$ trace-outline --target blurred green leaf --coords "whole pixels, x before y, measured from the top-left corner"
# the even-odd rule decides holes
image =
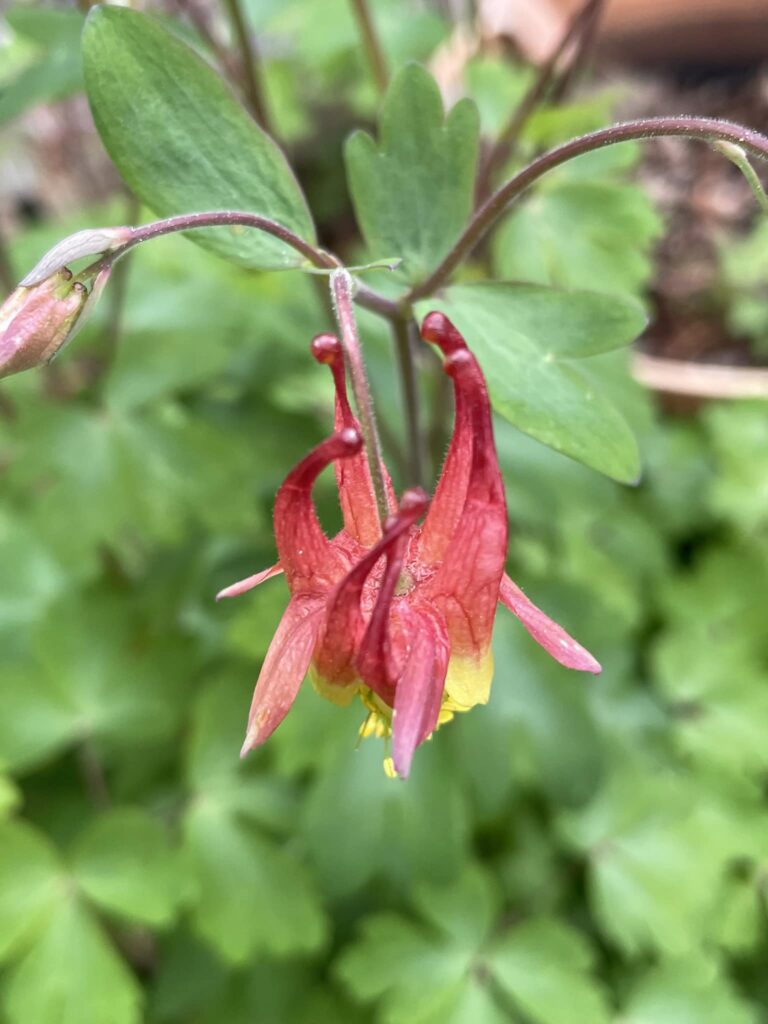
[[[89,14],[83,36],[83,54],[86,84],[94,118],[107,150],[133,192],[161,216],[217,209],[240,209],[270,217],[311,243],[315,233],[303,195],[281,151],[239,105],[225,84],[198,55],[151,17],[119,7],[98,6]],[[223,257],[252,268],[284,269],[301,265],[304,258],[269,235],[253,230],[221,228],[191,233],[190,237]]]
[[[25,823],[7,822],[0,824],[0,959],[4,959],[24,948],[47,922],[55,906],[66,895],[66,880],[55,852],[49,843],[34,829]]]
[[[186,675],[183,649],[170,645],[164,650],[145,643],[146,627],[135,611],[102,594],[87,600],[77,600],[74,595],[65,603],[53,609],[32,634],[33,653],[0,679],[0,761],[21,770],[48,758],[63,747],[93,737],[115,751],[167,741],[176,726],[180,712],[178,697]]]
[[[758,217],[752,230],[744,237],[737,240],[729,238],[720,250],[726,317],[731,330],[736,336],[745,335],[753,341],[758,352],[763,354],[768,352],[768,295],[765,284],[768,273],[768,222],[765,217]]]
[[[711,963],[678,961],[673,960],[649,973],[635,985],[620,1018],[628,1024],[758,1024],[758,1013],[736,994],[727,979]]]
[[[516,108],[530,85],[533,75],[532,69],[522,64],[512,64],[507,57],[482,55],[473,58],[467,62],[465,69],[466,82],[469,94],[478,106],[483,133],[491,137],[496,136],[510,119],[510,112]]]
[[[750,534],[764,529],[768,524],[768,418],[764,401],[714,405],[705,413],[704,426],[710,439],[715,462],[716,474],[712,479],[710,489],[710,504],[713,511],[745,534]]]
[[[509,216],[493,239],[496,275],[508,279],[627,295],[638,295],[650,276],[649,247],[661,232],[661,223],[648,198],[634,186],[612,182],[587,181],[577,182],[562,181],[549,187],[542,188]]]
[[[283,828],[290,822],[292,807],[289,796],[277,780],[257,777],[243,770],[238,755],[244,733],[252,680],[226,676],[211,681],[201,693],[195,705],[187,772],[194,794],[184,820],[184,852],[191,876],[189,901],[193,925],[197,933],[224,959],[234,964],[243,964],[256,953],[267,952],[279,954],[314,951],[323,943],[326,921],[313,883],[301,862],[284,845],[266,836],[261,828]]]
[[[716,765],[723,771],[748,772],[761,776],[768,764],[765,739],[768,728],[768,694],[766,690],[764,665],[757,655],[744,650],[741,644],[719,643],[715,659],[710,645],[702,645],[699,636],[686,629],[668,630],[660,639],[654,651],[654,663],[658,685],[671,705],[676,737],[683,751],[705,764]]]
[[[289,851],[259,835],[253,827],[235,817],[228,808],[217,803],[212,798],[200,797],[191,807],[185,818],[185,851],[193,876],[192,921],[196,931],[225,959],[234,964],[242,964],[257,952],[266,951],[279,954],[315,951],[324,941],[325,920],[313,886],[304,869]]]
[[[17,629],[21,626],[32,623],[43,614],[48,606],[64,592],[68,582],[67,574],[33,529],[26,522],[0,509],[0,578],[4,582],[0,598],[0,631]]]
[[[154,926],[167,926],[174,918],[181,887],[180,864],[172,851],[165,831],[161,825],[142,811],[135,809],[114,809],[94,821],[78,838],[72,857],[74,875],[83,892],[100,907],[126,918]]]
[[[140,1024],[141,991],[137,981],[111,946],[102,931],[75,899],[70,897],[61,902],[30,950],[10,974],[2,1001],[9,1024],[95,1024]]]
[[[18,789],[11,779],[4,775],[0,774],[0,821],[7,817],[17,808],[21,801],[21,795]]]
[[[714,895],[729,861],[743,853],[748,820],[739,821],[737,808],[726,812],[712,798],[705,800],[700,793],[693,801],[691,784],[669,770],[622,757],[622,762],[608,778],[601,792],[583,811],[563,816],[564,834],[584,851],[589,863],[589,891],[593,914],[606,936],[629,954],[655,949],[672,956],[694,952],[712,915]]]
[[[608,400],[602,397],[576,361],[625,345],[639,333],[645,320],[639,307],[631,301],[587,292],[561,292],[537,286],[494,282],[449,287],[443,297],[421,300],[416,307],[419,318],[437,308],[454,321],[484,368],[494,409],[526,434],[622,482],[635,482],[639,472],[639,457],[636,442],[624,418]]]
[[[10,8],[3,16],[14,31],[37,46],[43,52],[9,81],[0,86],[0,126],[9,122],[36,104],[62,99],[81,89],[83,82],[80,55],[80,35],[84,17],[77,11],[27,6]]]
[[[471,210],[478,137],[478,115],[473,103],[463,99],[445,116],[439,90],[429,72],[414,63],[401,70],[393,80],[382,107],[379,146],[362,130],[350,137],[345,150],[348,179],[357,217],[373,257],[396,256],[403,259],[403,272],[411,282],[419,280],[441,260],[459,234]]]
[[[480,946],[487,936],[493,919],[495,896],[482,874],[471,868],[449,888],[421,885],[414,894],[423,921],[416,922],[391,914],[370,917],[364,920],[361,937],[336,963],[337,973],[357,998],[364,1002],[380,1001],[382,1024],[415,1024],[422,1021],[460,1021],[467,1018],[467,1000],[477,1003],[467,992],[478,984],[472,969]],[[493,1019],[485,1016],[476,1019],[482,1024]]]
[[[490,957],[490,967],[495,978],[514,1003],[529,1018],[539,1024],[571,1024],[576,1020],[597,1024],[608,1024],[611,1018],[604,993],[589,973],[593,965],[593,955],[585,939],[558,920],[541,918],[524,922],[511,930],[496,945]]]
[[[301,829],[325,889],[337,896],[357,891],[376,878],[387,878],[400,887],[423,877],[445,882],[459,871],[466,855],[468,835],[467,806],[458,780],[450,770],[446,755],[436,743],[423,747],[406,786],[385,776],[382,765],[385,750],[372,738],[355,747],[355,731],[349,730],[338,737],[334,754],[305,800]],[[352,835],[354,842],[338,844],[339,835]],[[363,718],[362,708],[352,710],[359,726]]]

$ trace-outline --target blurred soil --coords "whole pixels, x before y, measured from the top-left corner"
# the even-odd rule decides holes
[[[732,337],[725,324],[723,301],[719,291],[719,248],[730,239],[745,234],[759,215],[751,190],[737,168],[707,146],[678,139],[658,139],[645,146],[639,177],[665,217],[666,232],[656,251],[656,273],[651,292],[657,311],[646,345],[655,353],[678,359],[699,359],[727,363],[749,363],[753,359],[746,340]],[[626,95],[618,114],[622,118],[684,114],[711,116],[736,121],[761,130],[768,128],[768,66],[727,71],[693,67],[671,74],[654,70],[623,77]]]

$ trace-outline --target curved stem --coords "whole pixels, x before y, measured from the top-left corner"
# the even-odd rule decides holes
[[[353,308],[354,285],[351,275],[341,267],[333,272],[330,280],[335,312],[340,330],[342,347],[344,352],[374,489],[380,519],[383,525],[390,513],[382,465],[382,451],[376,426],[372,399],[367,379]]]
[[[684,116],[646,119],[614,125],[574,139],[540,156],[497,190],[477,211],[466,228],[449,253],[425,281],[413,288],[403,301],[404,305],[431,294],[444,283],[452,272],[507,209],[509,205],[545,174],[573,158],[597,149],[623,142],[665,136],[681,136],[711,143],[720,141],[734,143],[748,154],[763,159],[768,159],[768,137],[739,124],[712,118],[701,118]]]
[[[117,253],[122,256],[123,251],[143,242],[163,235],[195,229],[226,226],[246,226],[262,231],[275,237],[297,251],[314,266],[326,269],[332,269],[339,265],[339,261],[328,253],[316,248],[289,229],[278,223],[260,215],[243,211],[211,211],[178,215],[133,228],[130,240]]]
[[[263,216],[245,211],[211,211],[177,215],[131,229],[131,237],[126,243],[107,254],[110,263],[138,244],[168,234],[196,229],[226,226],[243,226],[263,231],[277,238],[298,252],[310,263],[317,268],[332,271],[342,265],[336,256],[312,245],[284,226]],[[385,318],[393,320],[400,315],[400,307],[397,303],[360,284],[355,292],[355,299],[359,304]]]

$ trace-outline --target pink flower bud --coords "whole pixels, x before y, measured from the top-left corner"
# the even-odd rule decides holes
[[[62,268],[40,283],[30,287],[20,286],[11,294],[0,309],[0,378],[43,364],[49,361],[70,337],[90,297],[87,287],[81,282],[72,280],[72,273],[66,268]]]

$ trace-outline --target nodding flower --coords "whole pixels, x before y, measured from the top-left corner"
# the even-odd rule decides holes
[[[386,469],[382,466],[390,515],[381,526],[368,462],[362,449],[361,430],[348,402],[343,354],[337,338],[321,334],[311,343],[314,357],[331,368],[336,390],[335,433],[315,447],[288,475],[276,495],[274,517],[278,564],[221,592],[219,598],[240,594],[282,571],[292,595],[263,663],[251,706],[243,754],[265,741],[288,714],[307,672],[319,694],[342,706],[359,696],[367,712],[360,734],[392,737],[392,760],[385,763],[398,777],[408,776],[415,749],[454,714],[488,702],[493,669],[491,639],[497,604],[502,602],[546,651],[565,667],[593,673],[601,671],[595,659],[525,596],[504,571],[508,541],[507,507],[494,441],[488,392],[480,366],[461,335],[443,314],[432,311],[422,323],[421,337],[442,351],[445,372],[453,379],[455,418],[452,438],[433,499],[419,488],[407,490],[397,503]],[[318,522],[311,491],[318,474],[332,462],[335,470],[344,526],[334,538],[327,538]]]

